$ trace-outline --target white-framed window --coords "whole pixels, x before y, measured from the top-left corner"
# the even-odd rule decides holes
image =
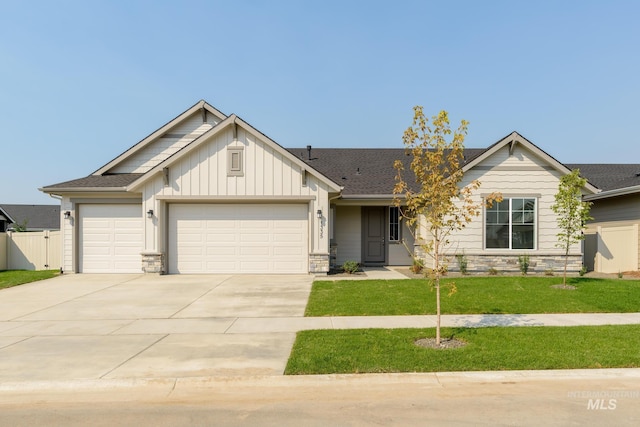
[[[243,164],[243,147],[227,147],[227,176],[242,176],[244,171]]]
[[[389,242],[396,242],[400,241],[401,237],[400,232],[401,229],[400,224],[400,215],[398,207],[393,206],[389,208],[389,228],[388,226],[389,232]]]
[[[531,249],[536,249],[536,220],[537,216],[536,211],[537,207],[536,198],[528,197],[513,197],[509,198],[504,198],[499,204],[494,202],[492,206],[485,209],[485,249],[508,249],[512,250]]]

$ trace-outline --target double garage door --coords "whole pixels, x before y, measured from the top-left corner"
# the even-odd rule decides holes
[[[171,273],[308,273],[308,209],[306,204],[171,204],[169,208],[168,241],[168,266]]]

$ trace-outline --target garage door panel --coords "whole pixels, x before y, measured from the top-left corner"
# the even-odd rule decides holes
[[[206,255],[211,257],[218,256],[224,256],[235,255],[237,251],[233,248],[229,248],[220,246],[221,247],[208,247],[206,250]]]
[[[240,255],[243,256],[266,256],[268,257],[270,253],[270,248],[268,247],[246,246],[248,247],[242,247],[240,250]]]
[[[228,232],[226,233],[207,234],[206,239],[206,241],[212,243],[210,244],[221,243],[232,243],[236,241],[236,236],[233,234]]]
[[[187,205],[176,205],[169,206],[169,271],[173,273],[302,273],[308,271],[307,205]],[[203,249],[200,255],[186,252],[188,245],[200,245]],[[198,242],[190,236],[194,234],[202,237],[202,241]]]
[[[264,243],[269,243],[271,235],[267,233],[261,233],[257,232],[253,233],[248,233],[244,231],[240,235],[240,242],[249,244]]]
[[[273,252],[274,256],[289,255],[302,255],[302,253],[298,247],[275,247],[274,249],[273,247]]]
[[[81,204],[79,208],[79,271],[87,273],[129,273],[141,271],[141,259],[140,255],[143,245],[142,216],[142,207],[138,204],[106,205],[98,204]]]

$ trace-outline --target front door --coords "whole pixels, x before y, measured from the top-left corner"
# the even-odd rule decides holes
[[[363,259],[363,264],[382,264],[386,261],[385,252],[385,207],[363,207],[363,246],[364,250]]]

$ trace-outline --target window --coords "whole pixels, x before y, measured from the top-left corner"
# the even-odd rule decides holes
[[[230,176],[243,176],[243,147],[227,147],[227,174]]]
[[[485,227],[486,240],[485,247],[488,249],[535,249],[535,235],[536,199],[532,198],[505,198],[502,202],[493,204],[491,208],[486,208]]]
[[[400,222],[399,207],[389,207],[389,241],[400,241]]]

